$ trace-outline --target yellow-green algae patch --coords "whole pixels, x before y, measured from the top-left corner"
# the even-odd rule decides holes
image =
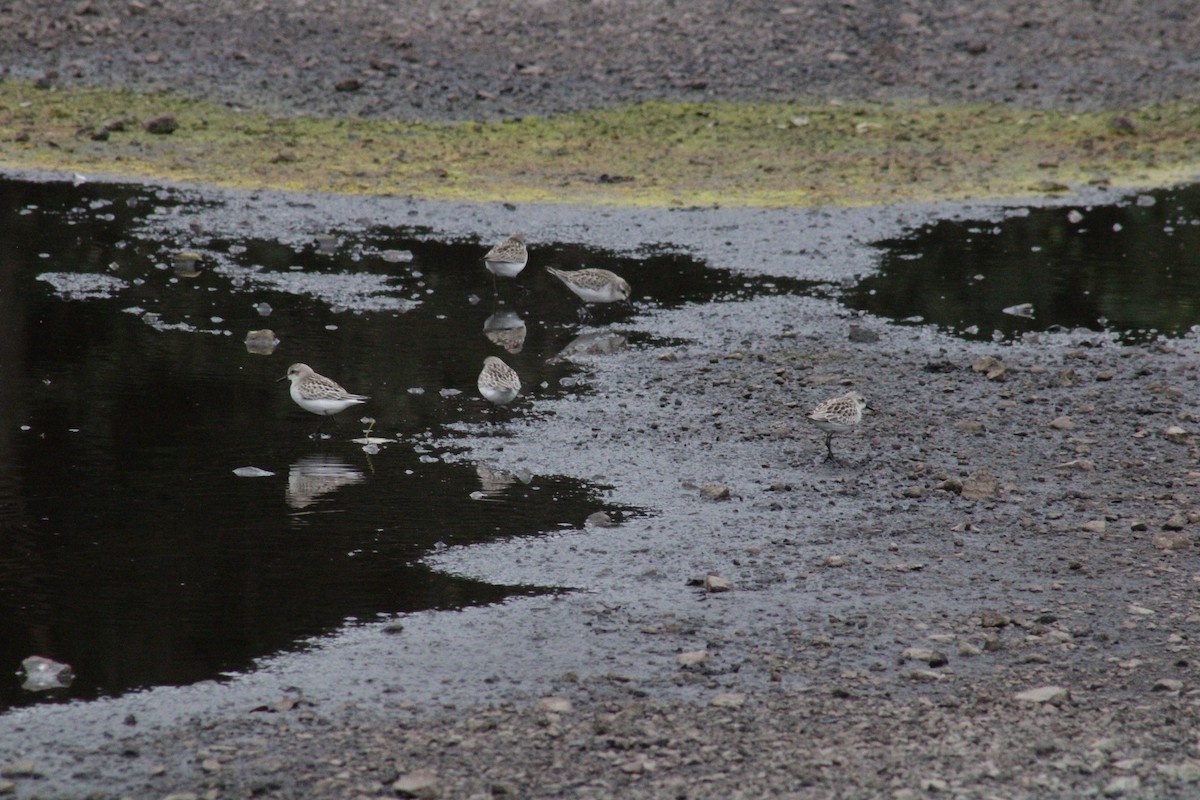
[[[1020,110],[1001,106],[942,106],[923,104],[713,104],[651,102],[549,117],[484,123],[407,122],[267,116],[163,95],[92,89],[40,90],[25,82],[0,81],[0,166],[115,174],[137,179],[193,181],[231,187],[291,189],[478,201],[593,203],[644,206],[688,205],[791,206],[880,203],[915,200],[1009,197],[1103,180],[1115,186],[1145,186],[1195,179],[1200,170],[1200,104],[1191,102],[1095,113]],[[174,115],[179,127],[170,135],[148,133],[141,123],[164,114]]]

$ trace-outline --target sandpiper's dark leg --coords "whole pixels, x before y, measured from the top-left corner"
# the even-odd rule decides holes
[[[828,461],[835,458],[831,448],[831,441],[833,434],[832,432],[828,432],[827,434],[825,443],[827,448],[827,455],[824,461]]]
[[[581,323],[588,323],[591,319],[591,313],[586,303],[581,303],[578,313],[578,316]]]

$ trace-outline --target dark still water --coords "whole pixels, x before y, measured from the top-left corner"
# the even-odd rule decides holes
[[[647,346],[639,335],[617,328],[650,299],[658,306],[785,290],[783,282],[755,283],[664,253],[626,260],[572,245],[534,245],[519,287],[502,281],[498,303],[481,259],[491,243],[427,242],[402,229],[320,237],[298,249],[268,241],[214,240],[198,230],[189,242],[158,241],[153,220],[189,199],[168,192],[107,185],[0,183],[0,661],[0,706],[117,694],[137,687],[194,682],[252,668],[255,658],[293,648],[342,626],[418,609],[456,608],[549,589],[490,585],[430,572],[414,562],[434,547],[581,527],[589,514],[606,507],[603,489],[559,476],[509,474],[500,465],[448,464],[430,442],[463,425],[491,425],[489,409],[474,387],[484,356],[499,355],[518,371],[525,389],[509,414],[534,414],[539,399],[587,389],[578,367],[556,355],[565,348]],[[541,269],[547,263],[575,269],[584,264],[612,269],[634,284],[636,305],[598,309],[592,323],[610,334],[580,345],[576,300]],[[311,439],[319,419],[295,406],[280,378],[298,360],[372,400],[325,422],[329,438]],[[76,677],[70,688],[49,694],[24,691],[16,671],[31,654],[71,664]],[[269,355],[248,351],[245,334],[268,327],[281,342]],[[390,439],[371,454],[351,439],[362,436],[364,414],[377,420],[371,436]],[[260,478],[235,475],[242,466],[274,473]],[[183,249],[201,257],[194,262],[174,263]]]
[[[1159,335],[1178,337],[1200,322],[1200,185],[1125,198],[1112,205],[1026,209],[1002,221],[942,221],[922,228],[905,238],[878,243],[884,252],[879,270],[842,296],[846,305],[896,320],[933,325],[969,339],[1004,339],[1032,331],[1079,328],[1110,331],[1126,342],[1148,341]]]

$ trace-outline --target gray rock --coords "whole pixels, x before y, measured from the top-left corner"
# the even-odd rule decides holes
[[[392,790],[402,797],[417,798],[424,800],[430,800],[439,796],[437,775],[431,770],[425,769],[419,769],[401,776],[392,785]]]
[[[703,582],[704,588],[711,593],[718,593],[731,591],[733,589],[731,582],[719,576],[713,574],[709,574],[704,577]]]
[[[1017,693],[1013,698],[1019,702],[1034,704],[1044,704],[1061,705],[1069,700],[1069,692],[1065,687],[1049,685],[1025,690]]]
[[[746,701],[746,694],[739,692],[728,692],[717,694],[710,699],[709,704],[714,707],[731,708],[738,708],[744,705]]]
[[[948,659],[946,655],[940,651],[929,648],[919,647],[909,647],[902,651],[900,657],[902,661],[909,660],[920,661],[927,664],[931,667],[939,667],[944,666],[948,663]]]
[[[849,327],[849,332],[848,337],[851,342],[860,343],[874,343],[880,340],[879,334],[874,331],[864,327],[857,323],[851,323]]]

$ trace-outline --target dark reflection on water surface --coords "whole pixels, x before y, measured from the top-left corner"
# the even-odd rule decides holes
[[[1180,336],[1200,322],[1200,186],[1158,191],[1105,206],[1033,209],[999,222],[937,222],[904,238],[878,243],[884,251],[879,272],[866,278],[842,297],[847,305],[889,318],[935,325],[969,339],[1007,338],[1058,327],[1113,331],[1126,342],[1146,341],[1158,335]]]

